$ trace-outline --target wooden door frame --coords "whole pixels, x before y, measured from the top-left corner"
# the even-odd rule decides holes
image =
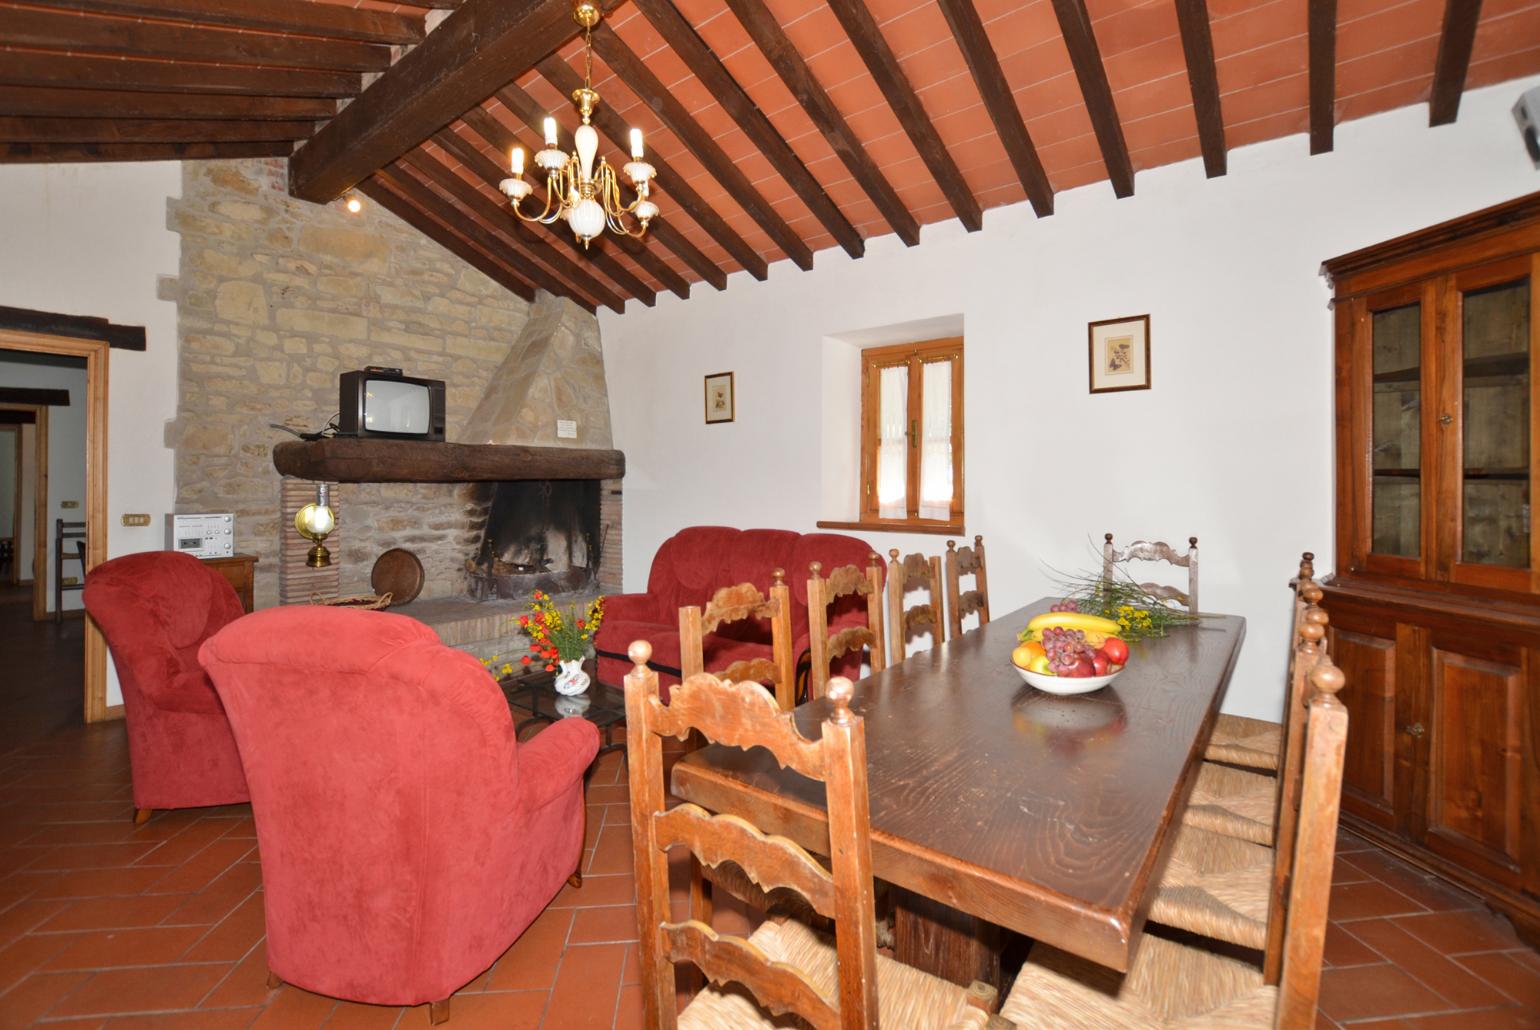
[[[85,519],[87,528],[86,572],[107,559],[107,463],[108,365],[109,345],[106,341],[64,337],[0,328],[0,350],[14,350],[85,358],[86,364],[86,463]],[[122,716],[121,705],[109,709],[106,703],[106,643],[96,623],[87,616],[84,622],[84,716],[87,723]],[[39,482],[38,496],[42,509],[36,529],[44,538],[34,557],[35,580],[40,579],[46,592],[47,535],[46,530],[46,482]],[[46,407],[39,416],[38,438],[46,447]],[[37,577],[39,554],[42,559],[43,576]]]
[[[47,592],[47,534],[46,530],[48,465],[47,458],[48,434],[48,407],[43,405],[0,403],[0,409],[26,411],[34,414],[34,496],[33,501],[34,517],[32,575],[30,582],[32,589],[32,617],[34,621],[45,621],[48,617],[46,606]],[[18,514],[23,510],[19,489],[16,508]]]
[[[13,503],[11,539],[13,548],[13,554],[9,574],[9,585],[16,586],[19,582],[19,552],[17,545],[21,528],[22,502],[22,476],[21,467],[24,443],[24,434],[21,423],[7,426],[0,426],[0,436],[9,432],[15,435],[14,443],[13,482]]]

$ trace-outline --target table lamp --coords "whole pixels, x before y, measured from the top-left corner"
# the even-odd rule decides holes
[[[325,483],[318,483],[316,501],[302,507],[296,514],[294,523],[297,531],[301,536],[312,541],[314,545],[307,556],[306,565],[312,568],[322,568],[331,565],[331,554],[324,544],[325,539],[336,527],[336,517],[329,505],[329,486]]]

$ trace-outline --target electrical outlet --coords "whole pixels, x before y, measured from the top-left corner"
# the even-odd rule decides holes
[[[144,527],[151,525],[151,516],[148,514],[134,513],[127,513],[122,516],[122,525],[126,527]]]
[[[77,577],[73,576],[63,577],[62,582],[62,586],[72,586],[78,584],[79,581]]]
[[[67,501],[62,501],[60,505],[61,509],[78,509],[81,503],[77,500],[65,500]]]
[[[558,419],[556,422],[556,434],[559,439],[575,439],[577,436],[577,424],[576,420],[566,419]]]

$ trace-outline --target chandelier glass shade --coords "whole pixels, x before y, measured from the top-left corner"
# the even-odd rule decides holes
[[[590,33],[601,17],[597,0],[577,0],[573,18],[584,28],[585,54],[584,84],[571,95],[583,121],[575,131],[571,153],[559,149],[556,119],[547,116],[544,121],[544,147],[533,155],[534,163],[546,176],[544,209],[537,213],[526,212],[520,205],[533,191],[533,185],[524,178],[526,154],[521,146],[510,149],[511,177],[501,181],[498,188],[510,198],[515,215],[524,220],[548,225],[564,219],[584,248],[607,229],[618,234],[641,238],[660,208],[648,198],[656,170],[644,160],[642,130],[630,128],[631,159],[620,170],[635,194],[628,204],[623,197],[620,177],[604,157],[598,155],[599,137],[590,120],[601,99],[591,87],[592,46]]]

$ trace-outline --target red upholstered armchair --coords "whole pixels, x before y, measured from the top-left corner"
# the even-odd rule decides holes
[[[825,574],[840,566],[854,564],[864,568],[873,550],[862,540],[839,534],[799,534],[792,531],[704,526],[683,529],[660,546],[652,564],[646,593],[609,596],[605,602],[605,618],[595,638],[600,681],[619,685],[632,666],[626,654],[631,641],[646,640],[652,647],[651,667],[658,672],[662,697],[667,700],[669,687],[679,682],[678,608],[705,604],[717,588],[752,581],[762,592],[769,589],[773,569],[783,568],[791,591],[794,652],[800,665],[808,649],[807,584],[809,563],[821,561]],[[705,668],[716,671],[742,658],[771,655],[769,622],[744,622],[726,625],[721,632],[705,635]],[[865,625],[866,612],[860,598],[844,598],[831,616],[831,631],[853,624]],[[856,675],[858,669],[835,669],[836,674]]]
[[[249,796],[231,727],[210,681],[196,658],[203,641],[243,614],[242,604],[226,579],[190,555],[163,551],[132,554],[101,563],[86,576],[84,606],[102,631],[113,657],[123,691],[137,822],[144,822],[155,808],[178,808],[243,803]]]
[[[579,866],[584,834],[583,775],[598,750],[598,731],[583,718],[558,721],[525,744],[517,744],[508,704],[477,659],[441,644],[432,630],[411,618],[383,613],[308,606],[264,610],[240,620],[204,644],[201,654],[233,724],[251,791],[263,875],[268,967],[279,978],[321,994],[370,1003],[409,1005],[431,1002],[434,1022],[447,1018],[448,997],[491,965],[540,913]]]

